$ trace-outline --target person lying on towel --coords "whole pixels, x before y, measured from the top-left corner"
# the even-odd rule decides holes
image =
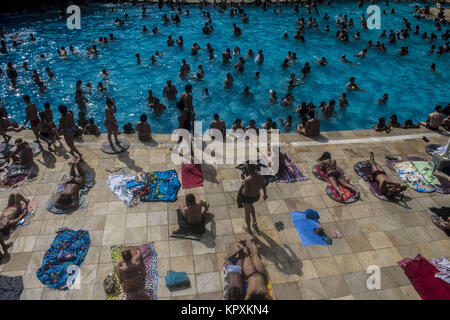
[[[25,169],[29,169],[34,165],[33,158],[33,151],[29,144],[20,138],[15,140],[16,149],[6,158],[6,162],[0,169],[1,170],[7,169],[7,168],[15,166],[22,167]]]
[[[373,152],[370,152],[369,162],[372,167],[372,172],[371,176],[367,177],[368,180],[377,181],[379,184],[380,191],[382,195],[383,195],[389,199],[393,198],[400,193],[407,189],[407,186],[402,184],[391,181],[387,176],[384,170],[375,161]]]
[[[62,210],[67,210],[74,209],[78,208],[79,202],[79,192],[84,186],[84,172],[79,164],[80,158],[73,161],[70,172],[70,176],[66,180],[62,182],[64,185],[64,189],[56,195],[55,208]]]
[[[145,271],[140,250],[136,247],[130,246],[125,250],[121,252],[123,261],[116,263],[114,267],[119,279],[120,283],[122,287],[125,292],[133,292],[139,290],[144,285],[142,279],[145,275]]]
[[[225,265],[227,276],[228,289],[225,295],[225,300],[243,300],[245,296],[245,291],[243,281],[243,272],[242,270],[244,257],[243,252],[243,247],[241,246],[237,251],[230,255],[225,258]],[[233,263],[234,258],[238,260]]]
[[[266,277],[267,273],[264,265],[262,261],[260,256],[259,249],[256,244],[255,238],[253,236],[250,240],[251,245],[250,248],[247,246],[247,242],[243,240],[238,243],[238,247],[242,250],[243,260],[243,264],[242,269],[244,277],[247,281],[248,285],[247,292],[244,299],[247,300],[273,300],[269,293],[266,284]]]
[[[343,195],[339,188],[339,184],[355,193],[357,195],[354,197],[359,198],[361,193],[353,186],[349,183],[345,181],[343,174],[337,170],[336,160],[332,159],[330,152],[324,152],[318,160],[321,170],[326,173],[327,176],[334,189],[335,189],[339,196],[339,200],[343,201]]]
[[[3,211],[0,218],[0,229],[1,233],[5,234],[9,234],[10,231],[16,227],[20,220],[24,218],[28,212],[28,205],[30,200],[27,199],[18,193],[13,193],[9,195],[8,202],[6,207]]]
[[[202,223],[209,208],[209,204],[204,201],[200,200],[201,201],[196,201],[194,194],[187,194],[185,200],[185,205],[180,204],[180,210],[181,214],[185,217],[188,224],[194,225],[198,225]]]

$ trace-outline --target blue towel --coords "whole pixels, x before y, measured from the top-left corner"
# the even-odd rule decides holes
[[[43,259],[42,264],[36,274],[37,278],[45,285],[53,289],[68,290],[68,285],[71,285],[69,278],[71,272],[69,267],[73,265],[79,267],[82,263],[88,251],[90,244],[90,239],[88,231],[84,230],[80,230],[76,231],[65,228],[63,229],[57,230],[57,235]],[[70,261],[59,260],[58,257],[61,251],[66,252],[71,252],[76,256]]]
[[[179,181],[175,170],[170,170],[166,171],[156,171],[149,174],[153,176],[149,179],[148,184],[150,190],[145,200],[148,201],[160,201],[173,202],[177,200],[177,193],[181,186]]]
[[[315,244],[323,245],[324,246],[329,246],[322,238],[322,237],[314,233],[312,229],[320,227],[317,221],[307,218],[307,214],[303,212],[293,211],[291,214],[292,223],[293,223],[297,231],[303,245],[305,246]]]

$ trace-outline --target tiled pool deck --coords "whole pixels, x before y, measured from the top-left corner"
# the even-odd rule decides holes
[[[425,133],[433,143],[444,144],[449,139],[424,129],[410,130],[394,129],[389,135],[368,130],[323,133],[322,141],[329,139],[326,145],[295,134],[285,134],[281,136],[283,151],[287,151],[296,164],[310,179],[304,182],[287,184],[273,182],[268,188],[268,200],[256,203],[256,214],[262,232],[258,237],[264,243],[262,255],[272,283],[275,299],[419,299],[417,294],[397,262],[406,257],[413,257],[419,252],[428,259],[442,256],[450,258],[450,239],[431,223],[429,207],[450,205],[450,195],[418,193],[408,189],[404,200],[399,205],[382,201],[371,194],[366,183],[354,173],[353,164],[366,159],[372,150],[378,161],[384,163],[385,152],[403,156],[420,156],[430,159],[424,150],[426,143],[418,137]],[[103,280],[113,267],[109,252],[111,245],[154,243],[157,251],[159,276],[158,299],[222,299],[223,282],[222,267],[226,250],[226,244],[248,236],[242,232],[243,210],[236,207],[235,196],[241,183],[239,172],[234,165],[215,165],[218,183],[205,181],[203,187],[188,190],[211,204],[210,212],[215,218],[207,226],[209,236],[200,242],[170,238],[169,234],[177,227],[176,208],[183,201],[186,190],[180,189],[178,202],[170,203],[143,203],[133,208],[128,208],[112,194],[107,185],[108,169],[124,167],[130,170],[149,171],[175,169],[180,173],[180,167],[173,165],[170,156],[170,135],[154,135],[155,141],[168,143],[157,147],[146,147],[133,136],[127,136],[132,145],[128,151],[119,155],[106,155],[98,148],[105,139],[104,135],[99,139],[90,137],[79,146],[89,166],[95,169],[97,183],[88,196],[86,209],[67,215],[56,215],[45,210],[45,202],[55,191],[59,180],[68,169],[68,159],[45,152],[34,158],[40,169],[38,179],[18,188],[25,196],[39,201],[37,213],[28,227],[15,231],[10,240],[14,241],[9,261],[1,261],[0,274],[9,276],[22,275],[24,279],[23,299],[104,299]],[[44,287],[36,277],[36,272],[55,235],[55,230],[62,226],[90,230],[91,246],[82,267],[82,284],[80,290],[57,291]],[[350,205],[342,205],[330,199],[325,193],[325,183],[312,177],[311,170],[316,160],[324,150],[330,151],[351,181],[361,190],[362,200]],[[290,220],[289,211],[311,208],[319,212],[324,230],[339,229],[345,236],[341,239],[334,239],[331,246],[303,246]],[[171,293],[164,285],[164,276],[168,270],[187,272],[192,284],[190,289]],[[366,286],[366,267],[373,264],[381,266],[381,289],[369,291]],[[0,207],[5,207],[9,192],[0,192]],[[274,226],[275,221],[284,221],[285,229],[279,233]],[[413,134],[415,138],[401,137],[389,140],[383,138]],[[30,131],[21,134],[29,141],[33,140]],[[391,178],[398,178],[383,165]]]

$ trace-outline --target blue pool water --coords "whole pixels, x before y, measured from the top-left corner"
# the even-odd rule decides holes
[[[154,6],[147,5],[147,17],[142,19],[140,6],[124,5],[109,5],[87,8],[81,7],[81,30],[67,30],[65,19],[61,21],[56,13],[0,16],[6,34],[18,32],[23,39],[28,39],[28,33],[34,33],[38,40],[33,43],[26,43],[13,50],[8,36],[8,56],[0,55],[0,66],[4,71],[9,60],[17,66],[28,60],[30,70],[36,68],[49,88],[46,93],[40,94],[30,75],[19,68],[18,90],[8,90],[9,83],[4,73],[0,78],[2,99],[11,117],[21,123],[24,119],[24,105],[21,98],[22,94],[29,94],[40,110],[48,100],[58,119],[57,105],[64,103],[77,114],[79,108],[73,104],[76,80],[89,81],[95,86],[102,79],[99,73],[104,67],[110,71],[110,80],[107,86],[109,95],[115,99],[118,107],[117,118],[120,126],[128,122],[136,123],[141,113],[147,113],[154,133],[169,133],[177,127],[177,112],[175,104],[163,101],[168,107],[162,115],[154,115],[146,105],[147,90],[151,89],[157,97],[162,98],[162,90],[167,79],[172,79],[180,94],[187,83],[193,84],[194,105],[197,119],[206,121],[204,127],[208,125],[213,113],[218,112],[229,128],[238,116],[246,124],[253,118],[259,126],[268,117],[275,119],[292,115],[296,125],[299,121],[294,108],[269,104],[269,89],[276,89],[280,101],[287,91],[284,84],[292,71],[300,77],[300,69],[307,60],[311,64],[311,73],[306,79],[306,85],[294,88],[295,106],[303,101],[313,101],[317,106],[321,101],[338,100],[350,76],[355,76],[360,87],[369,92],[348,93],[349,106],[345,111],[336,106],[337,116],[326,119],[319,110],[322,131],[371,128],[382,115],[387,118],[395,112],[401,122],[409,118],[416,122],[424,119],[436,104],[446,105],[450,100],[450,58],[448,54],[427,54],[431,44],[410,32],[410,38],[392,45],[384,39],[388,52],[383,54],[372,48],[363,60],[352,56],[363,49],[368,40],[377,41],[381,30],[361,30],[359,16],[366,11],[350,1],[319,8],[320,16],[310,15],[317,18],[320,32],[307,29],[304,44],[293,40],[298,17],[310,18],[305,9],[295,14],[292,6],[279,6],[285,13],[273,15],[273,5],[264,13],[260,7],[245,7],[250,20],[249,24],[242,24],[241,17],[231,17],[209,7],[216,32],[205,36],[200,30],[206,20],[197,6],[188,6],[192,16],[181,16],[182,24],[163,25],[161,16],[175,14],[169,7],[159,10]],[[444,43],[431,20],[418,20],[413,17],[413,4],[392,4],[397,14],[382,15],[381,25],[382,29],[399,31],[402,27],[402,17],[407,17],[413,28],[418,24],[422,32],[437,33],[436,48]],[[252,59],[247,60],[244,74],[240,75],[230,66],[221,65],[221,53],[225,48],[239,46],[244,57],[250,48],[256,53],[261,48],[265,55],[265,63],[259,67]],[[350,38],[356,30],[361,32],[362,40],[343,43],[335,38],[336,29],[334,17],[341,13],[346,14],[355,21]],[[105,96],[95,90],[88,96],[88,117],[93,117],[103,131]],[[177,76],[183,57],[190,64],[192,73],[202,64],[205,71],[205,80],[182,79]],[[119,40],[97,45],[100,53],[92,58],[85,54],[86,47],[95,44],[94,40],[112,33]],[[197,57],[190,56],[190,48],[195,41],[203,48],[209,42],[215,50],[215,60],[210,61],[204,48]],[[81,52],[81,56],[70,54],[68,59],[59,59],[57,52],[58,47],[71,45]],[[297,52],[298,63],[285,70],[280,67],[288,51]],[[175,40],[181,34],[184,39],[184,49],[166,46],[166,39],[171,34]],[[227,72],[231,72],[235,80],[233,90],[223,90],[223,81]],[[149,59],[156,49],[165,53],[157,66],[151,65]],[[254,99],[244,99],[239,96],[246,84],[254,94]],[[144,24],[150,31],[156,24],[161,31],[158,35],[140,33]],[[377,100],[385,92],[389,93],[389,103],[378,107]],[[231,29],[234,22],[243,29],[242,37],[235,37]],[[122,28],[113,24],[116,17],[123,18],[126,12],[129,16]],[[340,62],[341,53],[360,65],[352,66]],[[409,46],[409,55],[402,57],[395,55],[401,46]],[[319,66],[314,60],[323,56],[329,61],[329,66]],[[48,65],[57,76],[50,81],[44,70]],[[436,63],[438,74],[427,71],[431,63]],[[202,98],[202,89],[209,88],[210,98]],[[135,53],[140,53],[142,60],[141,66],[136,64]],[[50,57],[45,60],[38,59],[40,53],[48,53]],[[331,29],[328,34],[321,32],[328,23]],[[282,40],[282,33],[287,30],[290,39]],[[322,18],[326,11],[331,18],[327,23]],[[253,79],[256,71],[262,73],[259,80]],[[380,4],[381,10],[391,8]],[[232,65],[239,59],[234,56]]]

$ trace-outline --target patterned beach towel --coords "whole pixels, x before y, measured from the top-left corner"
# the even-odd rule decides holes
[[[145,277],[142,284],[142,289],[135,292],[129,293],[124,292],[117,275],[115,271],[112,272],[113,278],[115,282],[115,292],[111,294],[107,294],[106,299],[109,300],[141,300],[143,299],[156,300],[157,298],[158,275],[157,268],[157,255],[153,243],[141,245],[136,247],[141,251],[142,259],[146,273]],[[122,257],[121,252],[127,248],[124,246],[113,246],[110,250],[113,264],[122,261]]]
[[[308,180],[308,179],[296,166],[288,156],[286,153],[286,155],[287,159],[284,160],[284,164],[285,166],[282,170],[280,167],[280,169],[276,175],[276,180],[280,182],[286,182],[284,183],[304,181],[304,180]]]
[[[75,276],[78,272],[80,266],[85,258],[90,246],[90,237],[88,231],[84,230],[79,230],[77,231],[64,228],[57,231],[57,235],[54,240],[49,249],[44,256],[42,264],[36,274],[37,278],[45,285],[53,289],[68,290],[73,283],[71,279],[75,280]],[[62,256],[68,256],[72,256],[72,259],[65,260],[60,258]]]
[[[436,188],[425,181],[422,176],[413,164],[409,161],[395,163],[393,163],[392,166],[397,173],[407,186],[408,186],[414,190],[420,192],[433,192]]]
[[[159,201],[172,202],[177,200],[177,193],[181,186],[177,174],[175,170],[170,170],[166,171],[144,172],[135,174],[120,175],[110,174],[108,178],[108,184],[111,190],[118,198],[124,202],[126,206],[131,207],[138,205],[142,201]]]

